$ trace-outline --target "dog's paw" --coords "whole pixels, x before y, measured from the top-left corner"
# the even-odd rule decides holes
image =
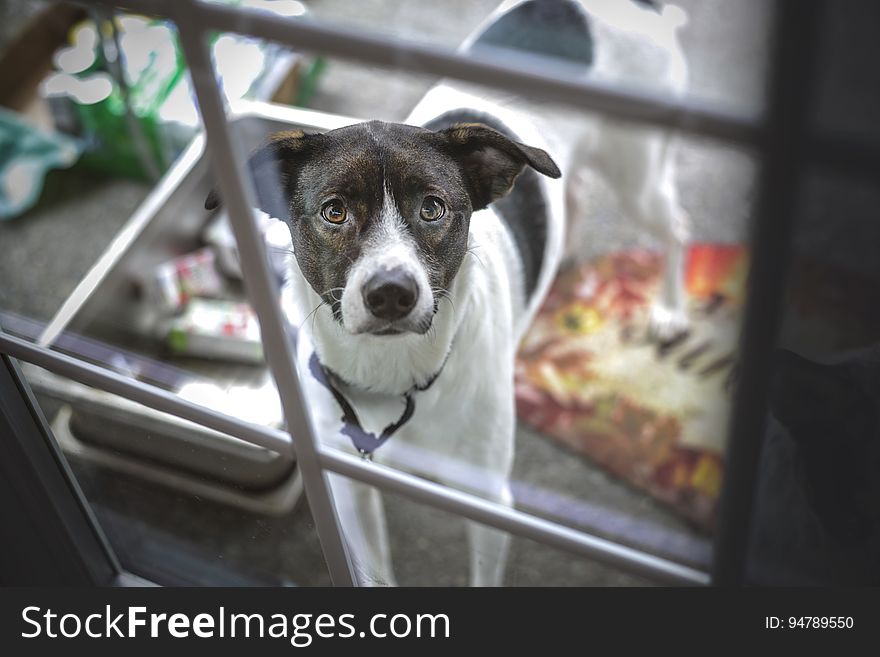
[[[362,574],[357,577],[359,586],[367,588],[397,587],[396,581],[392,578],[385,578],[377,576],[371,576]]]
[[[358,582],[360,586],[369,588],[382,587],[398,587],[397,583],[393,574],[389,572],[384,574],[379,573],[376,569],[366,569],[361,567],[356,569]]]
[[[663,305],[655,304],[651,309],[648,331],[650,338],[660,341],[667,341],[673,339],[688,330],[689,322],[686,314],[683,310],[671,309]]]

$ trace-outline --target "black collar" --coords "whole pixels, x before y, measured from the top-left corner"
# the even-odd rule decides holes
[[[413,395],[417,392],[424,391],[430,388],[442,372],[446,363],[445,359],[440,369],[424,384],[420,386],[416,385],[402,394],[405,405],[404,411],[398,420],[386,426],[378,436],[365,430],[362,426],[352,405],[334,383],[340,381],[338,377],[320,363],[317,354],[313,352],[309,361],[309,368],[312,375],[332,394],[342,411],[342,433],[350,438],[355,449],[366,459],[371,460],[374,451],[380,447],[413,416],[415,409],[415,402]]]

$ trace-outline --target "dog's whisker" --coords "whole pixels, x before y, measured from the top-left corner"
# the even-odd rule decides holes
[[[322,298],[329,297],[333,302],[337,303],[341,303],[342,299],[342,293],[344,293],[344,287],[335,287],[327,290],[320,295]],[[340,292],[339,296],[336,295]]]
[[[317,312],[322,306],[327,305],[327,302],[322,300],[304,319],[300,324],[299,329],[301,330],[302,328],[311,317],[313,321],[312,328],[314,328],[314,318]]]
[[[476,246],[466,248],[466,254],[471,256],[475,258],[482,268],[486,268],[483,262],[475,252],[478,247]]]
[[[439,301],[446,300],[448,301],[455,311],[455,305],[451,295],[450,291],[444,288],[439,288],[433,289],[432,287],[432,292],[438,300],[438,304],[439,306]]]

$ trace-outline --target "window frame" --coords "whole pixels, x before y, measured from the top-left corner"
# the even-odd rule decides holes
[[[832,166],[858,168],[879,160],[878,154],[859,152],[849,159],[847,146],[810,134],[807,123],[813,63],[805,54],[815,51],[821,0],[777,0],[766,108],[761,116],[740,114],[685,98],[674,98],[582,80],[560,73],[516,66],[496,58],[476,60],[458,52],[324,24],[282,19],[235,7],[192,0],[84,0],[88,4],[170,19],[177,27],[198,100],[216,178],[222,187],[251,300],[262,327],[265,354],[281,396],[289,432],[259,427],[181,400],[176,395],[103,369],[0,332],[0,353],[25,406],[17,411],[41,417],[27,385],[9,356],[24,360],[80,382],[221,431],[245,441],[296,456],[333,585],[358,585],[333,504],[326,473],[333,472],[406,496],[417,501],[636,574],[667,583],[691,585],[743,585],[747,542],[765,415],[769,357],[775,342],[800,172],[806,164],[828,160]],[[251,216],[254,193],[233,135],[209,57],[207,36],[218,30],[264,38],[317,54],[357,60],[393,69],[419,72],[474,82],[614,115],[622,120],[654,125],[752,147],[760,163],[757,200],[750,233],[752,252],[747,301],[740,337],[741,369],[729,427],[726,466],[710,573],[639,550],[322,446],[316,438],[296,370],[294,337],[288,334],[262,244]],[[56,467],[43,460],[40,470],[55,467],[82,513],[80,521],[92,530],[70,536],[84,555],[101,547],[113,576],[97,568],[90,583],[113,583],[121,572],[44,421],[36,425],[44,443],[52,446]],[[49,497],[69,505],[69,496],[55,484],[46,487]],[[38,441],[33,435],[13,435],[14,441]]]
[[[4,547],[4,556],[0,563],[0,582],[7,586],[26,584],[62,585],[110,585],[115,583],[123,572],[74,477],[18,364],[5,354],[0,359],[0,444],[4,453],[0,463],[0,533]]]

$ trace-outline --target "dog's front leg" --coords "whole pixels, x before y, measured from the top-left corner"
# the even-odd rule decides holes
[[[471,426],[470,439],[463,441],[459,455],[470,463],[480,481],[477,493],[504,506],[513,506],[513,498],[509,483],[513,463],[515,431],[515,415],[511,372],[510,387],[498,384],[487,386],[491,391],[478,407],[482,409],[478,426]],[[470,551],[470,586],[502,586],[510,542],[510,534],[473,521],[468,521],[467,528]],[[503,381],[507,378],[500,374],[499,378]]]
[[[355,572],[358,583],[363,586],[395,586],[387,524],[381,492],[376,488],[337,474],[327,473],[336,512]],[[310,361],[314,350],[307,336],[301,334],[297,347],[297,354],[301,381],[306,385],[316,435],[323,445],[343,451],[351,451],[349,440],[341,431],[339,408],[336,401],[327,390],[310,372]]]
[[[343,531],[359,584],[363,586],[395,586],[386,518],[381,492],[374,487],[354,481],[344,476],[331,474],[329,479],[337,513]]]
[[[477,587],[491,587],[502,586],[510,544],[510,534],[487,526],[481,523],[469,521],[467,526],[470,551],[470,585]],[[509,485],[505,481],[494,500],[507,506],[512,506],[513,500]]]

